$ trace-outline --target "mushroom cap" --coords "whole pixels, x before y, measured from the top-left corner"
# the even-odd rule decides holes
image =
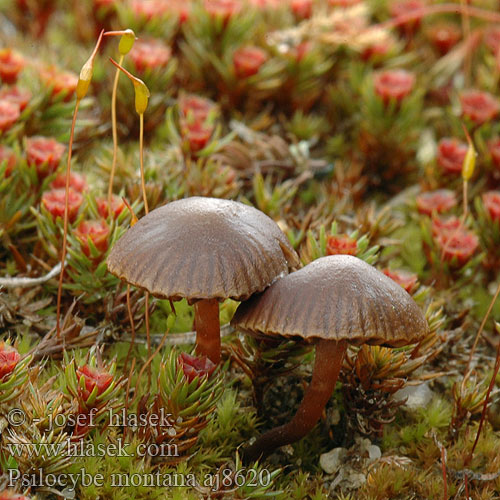
[[[278,280],[263,293],[252,297],[238,307],[231,324],[251,334],[276,335],[287,337],[299,337],[309,341],[321,339],[344,340],[357,345],[364,343],[397,347],[419,341],[428,332],[428,325],[422,312],[410,295],[396,282],[362,260],[348,255],[334,255],[317,259],[303,268]]]
[[[204,197],[192,197],[172,202],[152,211],[133,226],[117,241],[110,253],[107,262],[109,271],[129,283],[147,290],[154,296],[173,299],[187,298],[191,302],[202,299],[220,299],[231,298],[241,301],[270,285],[277,277],[288,272],[288,268],[298,264],[298,258],[286,237],[275,222],[265,214],[254,208],[235,201]]]

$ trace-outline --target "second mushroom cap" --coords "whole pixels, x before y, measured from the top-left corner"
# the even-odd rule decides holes
[[[331,340],[346,340],[354,345],[363,343],[396,347],[419,341],[428,329],[424,315],[411,297],[402,287],[373,267],[360,259],[349,255],[335,255],[317,259],[303,268],[277,281],[264,293],[253,297],[239,306],[232,321],[233,325],[248,332],[303,338],[310,341],[322,339]]]

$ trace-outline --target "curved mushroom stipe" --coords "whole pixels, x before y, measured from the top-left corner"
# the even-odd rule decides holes
[[[206,355],[214,364],[220,364],[221,354],[220,323],[219,316],[219,303],[217,299],[205,299],[199,301],[194,304],[196,337],[196,349],[199,355]]]
[[[292,420],[288,423],[270,430],[259,437],[255,443],[245,448],[242,453],[243,460],[248,463],[266,456],[278,447],[298,441],[312,430],[321,417],[324,409],[334,390],[342,364],[343,359],[347,346],[347,341],[319,340],[316,346],[316,353],[312,379],[299,408]]]

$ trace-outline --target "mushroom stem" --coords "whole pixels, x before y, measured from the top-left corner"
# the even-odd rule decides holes
[[[299,440],[307,434],[318,422],[328,401],[332,394],[336,384],[347,345],[347,341],[320,340],[316,345],[315,362],[311,381],[299,408],[292,420],[288,423],[270,430],[259,437],[255,443],[243,450],[244,460],[248,462],[256,460],[271,453],[274,449]]]
[[[195,328],[197,333],[196,340],[196,349],[199,354],[207,356],[210,360],[216,364],[220,363],[221,355],[220,324],[219,317],[219,303],[217,299],[204,299],[194,303],[195,319]]]

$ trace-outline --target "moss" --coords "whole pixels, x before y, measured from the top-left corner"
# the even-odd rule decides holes
[[[298,406],[310,374],[312,355],[291,347],[255,350],[234,331],[223,340],[224,394],[207,416],[196,413],[199,394],[183,378],[175,359],[170,368],[179,378],[172,404],[190,401],[178,423],[187,447],[181,459],[163,460],[138,456],[141,445],[170,440],[160,433],[104,425],[104,419],[83,438],[89,447],[114,446],[122,439],[132,456],[76,456],[69,467],[63,456],[31,462],[63,471],[101,473],[106,479],[102,485],[80,483],[74,497],[82,500],[244,498],[371,500],[442,499],[441,445],[446,451],[448,497],[464,496],[464,477],[468,473],[469,493],[474,500],[498,498],[500,491],[500,423],[496,391],[473,456],[469,457],[478,429],[497,339],[491,320],[500,320],[500,300],[495,304],[472,360],[473,375],[462,387],[470,349],[498,281],[498,226],[487,213],[481,195],[498,187],[498,169],[487,146],[500,133],[497,120],[477,126],[460,112],[461,77],[472,87],[498,94],[498,64],[486,41],[491,22],[471,17],[473,32],[482,37],[470,62],[442,56],[429,39],[428,29],[441,18],[426,15],[419,30],[391,29],[389,53],[371,58],[347,28],[339,44],[329,39],[337,30],[327,23],[345,12],[326,5],[328,0],[314,0],[316,15],[301,24],[301,16],[282,5],[277,10],[245,8],[237,19],[214,20],[199,1],[183,26],[174,15],[137,16],[130,6],[152,2],[118,2],[108,11],[91,0],[77,2],[8,0],[1,5],[2,45],[15,47],[28,61],[17,82],[34,95],[13,127],[0,133],[0,145],[13,149],[16,167],[6,176],[6,164],[0,165],[0,276],[39,278],[59,262],[62,224],[41,207],[41,197],[65,166],[42,180],[26,159],[26,138],[41,134],[67,141],[75,102],[54,95],[41,77],[39,69],[54,62],[77,75],[101,28],[130,25],[139,37],[159,37],[172,48],[170,65],[159,72],[149,70],[141,75],[151,91],[150,106],[145,115],[145,174],[150,208],[196,194],[251,202],[280,224],[304,263],[325,254],[328,236],[344,234],[356,238],[360,257],[380,268],[404,268],[417,273],[421,286],[412,295],[426,313],[433,333],[418,349],[350,348],[339,384],[327,407],[327,416],[307,437],[255,464],[243,465],[238,454],[242,446],[265,429],[288,420]],[[80,220],[100,218],[95,199],[106,195],[113,154],[109,122],[114,71],[107,58],[116,55],[116,39],[108,38],[98,54],[91,90],[81,104],[73,158],[74,169],[85,174],[90,188],[69,236],[70,250],[62,300],[68,328],[64,341],[54,334],[57,278],[33,287],[0,287],[0,340],[13,339],[22,355],[46,345],[29,370],[31,386],[0,409],[0,469],[28,469],[29,459],[15,460],[6,447],[8,442],[54,442],[75,426],[59,426],[53,435],[32,419],[41,412],[43,423],[53,412],[68,416],[80,413],[86,382],[70,391],[64,366],[84,364],[91,344],[100,344],[104,365],[117,358],[117,377],[131,377],[107,403],[116,409],[126,406],[130,414],[154,412],[166,361],[173,352],[191,352],[192,342],[171,349],[169,336],[147,370],[143,292],[134,289],[131,300],[137,341],[128,360],[131,333],[124,285],[106,272],[105,254],[93,261],[83,255],[73,232]],[[472,134],[477,156],[477,169],[469,184],[469,215],[463,225],[478,236],[479,246],[467,263],[448,262],[436,246],[431,217],[417,211],[416,194],[442,188],[453,190],[459,203],[444,214],[461,217],[462,178],[444,174],[436,157],[437,142],[445,136],[465,140],[462,122]],[[138,128],[131,85],[121,78],[118,91],[119,141],[114,193],[127,199],[138,217],[143,215],[139,177]],[[186,150],[177,98],[184,91],[216,100],[217,109],[207,120],[216,127],[203,153]],[[180,333],[193,331],[193,308],[183,301],[152,300],[151,329],[155,349],[164,332]],[[320,468],[319,455],[342,445],[363,465],[366,483],[356,491],[346,490]],[[404,101],[385,103],[374,90],[374,75],[379,69],[407,66],[418,75],[414,91]],[[236,49],[250,42],[265,49],[269,58],[262,70],[244,81],[235,77],[232,56]],[[409,410],[390,399],[398,387],[433,378],[433,400],[420,410]],[[154,482],[156,472],[175,483],[192,474],[200,484],[171,486],[149,483],[116,487],[109,482],[113,475]],[[347,23],[347,27],[388,21],[391,0],[366,0],[372,16]],[[358,432],[382,450],[382,458],[370,462],[360,449]],[[130,226],[130,213],[126,210],[114,223],[108,247]],[[14,406],[33,413],[24,425],[9,425],[7,413]],[[220,304],[220,323],[227,326],[238,304],[229,299]],[[252,392],[262,381],[263,404],[253,405]],[[40,500],[56,498],[48,489],[32,488]],[[497,9],[497,0],[475,2],[481,9]],[[161,5],[191,5],[188,0]],[[250,469],[260,478],[254,486]],[[446,1],[433,1],[433,11]],[[237,359],[240,347],[249,351]]]

